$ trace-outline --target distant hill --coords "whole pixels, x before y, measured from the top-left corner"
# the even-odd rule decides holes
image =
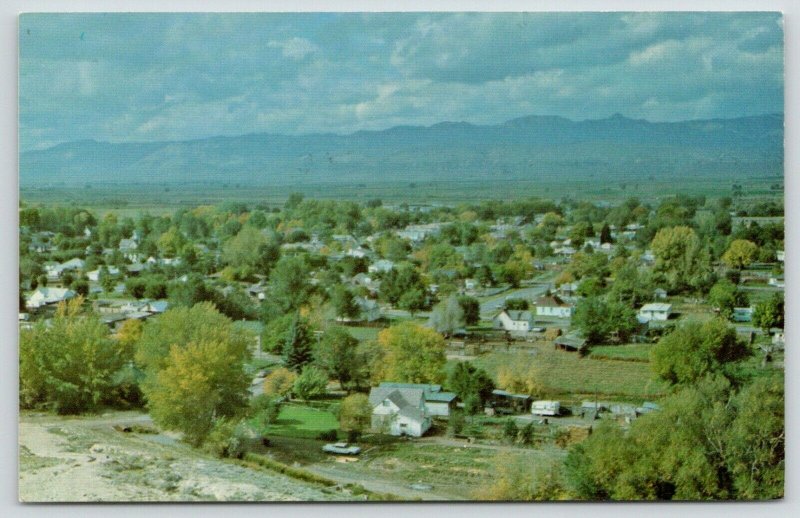
[[[496,125],[444,122],[429,127],[400,126],[380,131],[361,131],[347,135],[317,134],[298,136],[258,134],[175,142],[119,143],[84,141],[64,143],[48,149],[20,153],[20,181],[23,186],[62,183],[68,186],[89,183],[128,183],[237,182],[256,185],[278,185],[329,182],[368,182],[485,179],[585,178],[589,177],[646,178],[656,175],[690,176],[705,175],[722,177],[729,174],[780,175],[783,171],[783,115],[773,114],[752,117],[656,123],[616,115],[605,119],[576,121],[550,116],[527,116]]]

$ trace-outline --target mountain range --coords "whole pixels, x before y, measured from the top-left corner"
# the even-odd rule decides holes
[[[360,131],[346,135],[328,134],[290,135],[262,133],[191,140],[136,143],[113,143],[88,140],[63,143],[47,149],[20,153],[20,183],[24,186],[50,185],[84,185],[88,183],[173,183],[196,182],[276,185],[335,182],[450,181],[501,178],[505,180],[547,178],[646,178],[656,175],[724,177],[731,174],[781,175],[783,171],[783,114],[769,114],[750,117],[669,122],[652,122],[615,115],[604,119],[576,121],[554,116],[526,116],[495,125],[478,125],[462,122],[444,122],[430,126],[398,126],[378,131]]]

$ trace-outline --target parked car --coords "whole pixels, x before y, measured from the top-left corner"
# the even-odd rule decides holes
[[[337,443],[330,443],[323,446],[322,450],[327,453],[337,454],[354,455],[358,455],[362,449],[360,447],[353,445],[352,446],[345,442],[339,442]]]

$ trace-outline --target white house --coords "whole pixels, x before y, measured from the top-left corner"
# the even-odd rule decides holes
[[[661,288],[656,288],[654,291],[654,298],[657,300],[662,300],[666,299],[668,295],[667,291]]]
[[[672,305],[667,303],[649,303],[641,307],[638,313],[637,318],[640,323],[646,323],[652,321],[667,321],[672,311]]]
[[[563,318],[571,318],[574,312],[574,306],[565,302],[557,296],[544,296],[537,299],[535,303],[537,316],[545,316]]]
[[[394,264],[391,260],[381,259],[368,266],[368,272],[370,273],[389,272],[394,266]]]
[[[535,415],[557,416],[560,412],[560,401],[543,400],[539,400],[533,402],[531,406],[531,413]]]
[[[502,310],[493,320],[494,329],[502,329],[511,332],[528,332],[533,326],[534,319],[532,315],[529,311],[511,310]]]
[[[70,289],[50,287],[38,287],[26,300],[26,306],[31,309],[39,308],[46,305],[58,303],[75,297],[76,293]]]
[[[420,389],[424,391],[424,403],[427,416],[449,417],[451,413],[456,407],[457,394],[443,391],[441,385],[433,384],[419,384],[388,382],[382,382],[378,388],[397,389]]]
[[[776,257],[777,261],[782,262],[786,261],[785,260],[785,251],[783,250],[777,250],[776,253]]]
[[[426,414],[424,395],[424,390],[417,388],[374,387],[370,392],[369,401],[372,406],[372,414],[371,425],[373,430],[387,433],[391,435],[400,436],[404,435],[416,437],[422,436],[431,426],[431,418]]]
[[[100,282],[100,276],[102,269],[97,269],[87,273],[88,280],[94,282]],[[118,275],[120,272],[118,268],[114,266],[107,266],[107,273],[111,275]]]

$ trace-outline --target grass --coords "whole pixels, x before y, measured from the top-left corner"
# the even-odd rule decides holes
[[[374,327],[352,327],[348,326],[347,329],[352,336],[361,342],[369,341],[373,341],[377,340],[378,335],[382,328]]]
[[[575,353],[554,350],[548,345],[534,346],[535,355],[494,352],[479,357],[472,361],[475,366],[485,369],[493,378],[497,379],[497,373],[501,367],[524,361],[534,363],[545,387],[555,394],[590,394],[596,392],[605,396],[644,397],[650,398],[662,394],[666,388],[664,383],[654,379],[648,363],[603,359],[581,358]]]
[[[601,360],[603,359],[646,362],[649,362],[649,356],[653,346],[652,344],[629,344],[625,345],[603,346],[593,346],[588,358]]]
[[[314,439],[322,432],[339,429],[338,419],[329,411],[292,403],[282,405],[280,413],[276,422],[268,426],[265,434]]]

